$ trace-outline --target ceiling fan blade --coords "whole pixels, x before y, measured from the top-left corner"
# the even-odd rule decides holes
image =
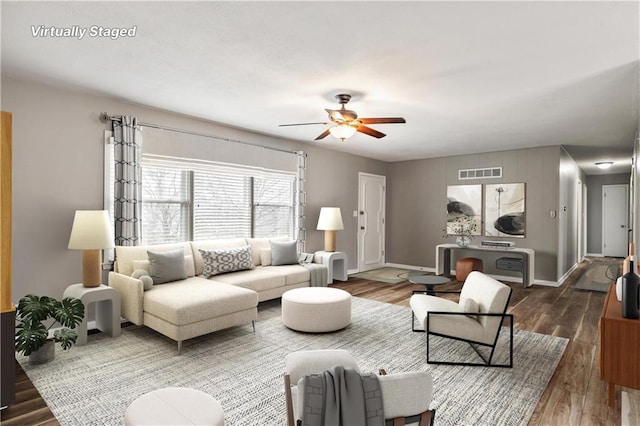
[[[401,117],[383,117],[381,118],[359,118],[358,120],[363,124],[374,124],[395,123],[406,123],[405,119]]]
[[[316,136],[315,140],[320,140],[324,138],[330,134],[330,131],[327,129],[317,137]]]
[[[294,126],[308,125],[312,125],[325,124],[323,125],[330,124],[327,122],[311,122],[307,123],[303,123],[285,124],[280,124],[279,127]]]
[[[356,128],[357,131],[377,138],[381,138],[385,136],[387,135],[376,130],[366,126],[362,125],[358,125]]]

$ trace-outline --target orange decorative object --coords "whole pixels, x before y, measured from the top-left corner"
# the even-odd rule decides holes
[[[483,263],[481,259],[470,257],[466,257],[457,260],[455,269],[456,273],[456,280],[461,281],[465,281],[470,272],[474,271],[478,271],[483,272]]]

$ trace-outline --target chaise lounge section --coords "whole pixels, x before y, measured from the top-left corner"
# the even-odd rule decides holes
[[[113,272],[109,273],[109,285],[117,290],[121,297],[122,317],[137,325],[145,325],[178,342],[178,353],[182,352],[182,341],[230,327],[251,323],[255,326],[257,318],[257,306],[259,302],[277,298],[290,289],[322,284],[326,276],[326,266],[315,264],[308,268],[297,263],[297,256],[286,258],[275,252],[283,247],[290,252],[295,242],[284,242],[282,238],[266,239],[251,239],[238,238],[157,245],[116,247],[116,261]],[[237,252],[246,254],[245,269],[222,273],[213,273],[206,269],[204,255],[223,253],[225,260],[233,259]],[[157,257],[163,260],[162,256],[169,258],[179,256],[184,266],[178,265],[179,272],[167,270],[166,265],[155,263]],[[145,279],[150,281],[149,277],[140,276],[143,270],[147,274],[157,273],[160,269],[160,276],[153,274],[153,286],[148,283],[145,290]],[[312,274],[319,270],[325,274]]]

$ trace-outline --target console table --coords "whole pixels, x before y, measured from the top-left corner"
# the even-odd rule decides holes
[[[451,276],[451,252],[457,250],[468,250],[480,252],[494,252],[520,256],[523,261],[523,287],[527,287],[531,286],[534,280],[535,264],[535,254],[534,250],[526,248],[508,247],[490,247],[471,245],[465,247],[461,247],[456,244],[437,244],[436,251],[436,275],[440,275]]]
[[[615,294],[615,283],[609,289],[598,325],[599,331],[599,348],[598,361],[601,380],[608,381],[608,405],[613,408],[615,403],[615,384],[640,390],[640,319],[629,319],[622,317],[622,307]]]

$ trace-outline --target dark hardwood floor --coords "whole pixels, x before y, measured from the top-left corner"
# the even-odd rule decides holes
[[[606,405],[607,385],[599,379],[597,360],[598,320],[604,303],[605,293],[576,290],[572,286],[587,267],[583,263],[569,278],[565,284],[559,288],[539,286],[524,289],[518,284],[510,284],[514,291],[510,303],[510,311],[515,316],[515,328],[569,338],[570,342],[561,361],[539,403],[528,425],[621,425],[620,388],[617,389],[615,410]],[[17,365],[17,402],[0,413],[1,425],[57,425],[58,423],[22,369]],[[333,284],[338,288],[348,291],[355,296],[406,306],[413,291],[424,288],[406,282],[399,284],[387,284],[351,278],[348,282]],[[460,288],[461,283],[453,283],[440,287],[451,290]]]

